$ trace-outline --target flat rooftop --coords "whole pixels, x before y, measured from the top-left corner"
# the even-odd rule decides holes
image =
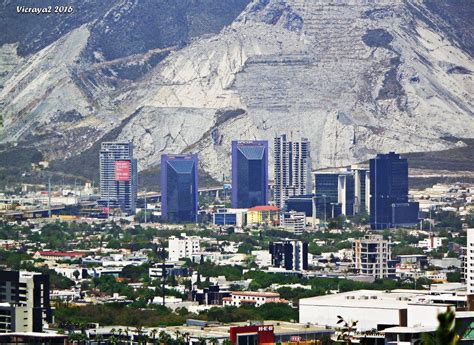
[[[381,290],[359,290],[355,291],[341,293],[300,299],[299,306],[335,306],[352,308],[397,309],[405,309],[409,304],[426,305],[435,305],[433,301],[437,300],[450,301],[459,301],[460,298],[450,295],[443,296],[437,295],[433,296],[429,295],[430,291],[406,290],[383,291]],[[449,305],[437,303],[436,306]]]
[[[165,331],[173,336],[178,331],[182,334],[187,333],[194,338],[229,338],[231,326],[232,327],[250,326],[248,322],[238,322],[226,324],[209,322],[208,324],[204,326],[196,324],[197,325],[187,325],[151,328],[146,327],[142,330],[145,334],[150,332],[154,329],[158,330],[158,332]],[[334,331],[323,326],[317,325],[311,325],[296,323],[269,320],[255,325],[259,325],[273,326],[275,335],[286,335],[316,333],[333,333]],[[104,326],[95,330],[96,334],[110,334],[113,328],[117,329],[121,326]],[[133,329],[131,333],[134,333]],[[121,328],[125,329],[126,327]]]

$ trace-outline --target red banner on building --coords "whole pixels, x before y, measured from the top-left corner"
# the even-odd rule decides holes
[[[274,344],[274,329],[273,325],[258,325],[252,326],[230,327],[230,339],[233,345],[238,344],[240,339],[243,338],[241,342],[251,344],[265,345]]]
[[[115,180],[121,182],[126,182],[130,181],[130,170],[131,172],[130,165],[130,161],[126,160],[121,160],[123,161],[115,161]]]

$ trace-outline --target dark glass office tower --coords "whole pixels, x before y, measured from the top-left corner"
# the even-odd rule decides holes
[[[266,205],[268,202],[268,141],[232,141],[232,208],[249,208],[260,205]]]
[[[370,220],[372,229],[377,230],[389,228],[398,223],[395,218],[397,214],[396,209],[404,204],[410,206],[408,202],[408,162],[397,154],[391,152],[387,154],[380,154],[375,158],[370,160]],[[409,223],[406,219],[403,223]],[[411,221],[416,222],[417,218]],[[417,206],[413,204],[413,207]]]
[[[162,219],[172,222],[196,222],[198,210],[198,158],[196,154],[174,155],[165,155],[161,155],[161,183],[162,205]]]
[[[315,175],[315,183],[316,205],[316,216],[320,219],[328,219],[336,217],[341,213],[341,208],[338,204],[338,190],[339,178],[340,172],[316,172]]]

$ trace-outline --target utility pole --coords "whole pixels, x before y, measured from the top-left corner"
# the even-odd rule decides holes
[[[161,251],[162,261],[162,299],[163,307],[165,307],[165,287],[167,275],[166,269],[165,258],[165,253],[164,244]]]
[[[51,209],[51,176],[49,176],[48,179],[48,218],[51,218],[52,214]]]
[[[144,205],[144,221],[146,225],[147,222],[147,190],[145,187],[144,203],[145,207]]]
[[[326,200],[326,195],[322,195],[324,202],[324,230],[326,230],[327,214],[327,212],[326,207],[327,209]]]

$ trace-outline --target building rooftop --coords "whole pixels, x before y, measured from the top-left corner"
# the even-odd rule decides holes
[[[401,327],[397,326],[399,327],[392,327],[384,329],[381,333],[396,334],[402,334],[400,333],[407,334],[413,334],[420,333],[435,332],[437,328],[438,327],[428,327],[430,326],[424,327]]]
[[[438,296],[440,295],[429,296],[430,291],[408,290],[385,291],[375,290],[359,290],[355,291],[347,292],[336,294],[305,298],[300,300],[299,304],[309,306],[333,306],[348,307],[386,309],[406,309],[408,305],[420,305],[447,306],[452,304],[432,303],[436,300],[448,301],[457,301],[460,297],[452,296]]]
[[[259,297],[279,297],[280,295],[279,293],[269,292],[262,292],[244,291],[234,291],[233,290],[232,295],[246,296]]]
[[[250,211],[279,211],[279,208],[275,206],[267,205],[263,205],[261,206],[256,206],[249,209],[247,210]]]

